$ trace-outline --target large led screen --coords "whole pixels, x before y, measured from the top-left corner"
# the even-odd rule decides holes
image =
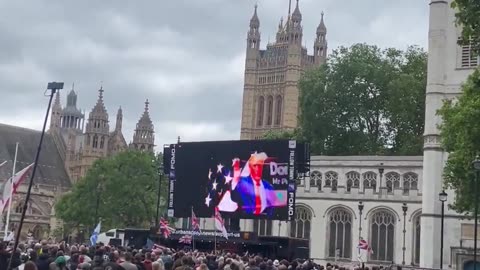
[[[276,140],[248,141],[239,141],[192,142],[173,144],[165,148],[165,156],[169,182],[168,215],[172,217],[190,217],[193,211],[197,217],[212,217],[217,207],[224,218],[261,219],[290,220],[294,217],[295,201],[296,152],[297,144],[295,140]]]

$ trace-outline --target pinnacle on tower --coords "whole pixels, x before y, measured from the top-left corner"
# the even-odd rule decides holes
[[[257,12],[258,5],[256,4],[255,3],[254,12],[254,13],[250,21],[250,28],[253,29],[258,29],[260,26],[260,22],[258,17]]]
[[[116,122],[116,126],[115,131],[121,131],[122,127],[123,116],[123,112],[121,106],[120,106],[117,112]]]
[[[317,28],[317,35],[324,34],[328,33],[327,32],[327,31],[324,21],[324,13],[322,10],[321,17],[321,21],[318,27]]]

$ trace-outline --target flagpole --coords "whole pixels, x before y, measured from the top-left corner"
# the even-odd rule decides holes
[[[11,206],[13,202],[13,190],[14,192],[13,180],[15,177],[16,170],[16,166],[18,150],[19,143],[17,141],[15,149],[14,164],[13,162],[12,176],[10,180],[10,185],[11,187],[9,199],[9,203],[8,207],[6,220],[5,229],[4,240],[8,236],[8,232],[10,219],[11,210]]]
[[[214,246],[215,256],[217,253],[217,230],[215,224],[215,217],[213,218],[214,228],[214,242],[215,248]]]
[[[194,211],[193,213],[193,205],[191,208],[191,217],[190,224],[192,232],[192,251],[196,250],[195,249],[194,231],[195,228],[193,228],[193,217],[194,219],[193,215]]]

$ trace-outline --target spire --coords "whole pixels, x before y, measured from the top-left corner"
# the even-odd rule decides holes
[[[123,112],[121,106],[120,106],[117,112],[116,122],[116,126],[115,131],[120,132],[122,128],[123,116]]]
[[[321,17],[321,21],[318,27],[317,28],[317,33],[318,35],[322,34],[326,34],[327,30],[324,22],[324,13],[322,10]]]
[[[253,29],[258,29],[260,26],[260,22],[258,17],[257,12],[258,5],[256,4],[255,3],[254,12],[254,13],[250,21],[250,28]]]
[[[291,0],[289,0],[289,4],[288,15],[288,21],[290,19],[291,13]]]
[[[102,84],[99,90],[98,89],[99,94],[98,97],[97,102],[92,111],[92,112],[101,113],[106,113],[106,109],[103,100],[103,95],[104,89],[103,91],[103,86]]]
[[[133,138],[133,142],[131,143],[131,147],[135,149],[142,150],[153,151],[154,143],[154,127],[151,119],[149,113],[149,103],[148,98],[145,102],[145,106],[144,111],[136,126]]]
[[[297,0],[296,5],[296,7],[292,15],[292,19],[294,22],[297,21],[301,21],[302,19],[302,15],[299,8],[299,0]]]

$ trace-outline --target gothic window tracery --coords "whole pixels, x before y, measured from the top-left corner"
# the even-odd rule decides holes
[[[318,171],[314,171],[310,173],[310,187],[317,187],[317,186],[321,188],[322,180],[322,174]]]
[[[98,135],[94,135],[93,138],[93,148],[98,148]]]
[[[421,246],[420,242],[421,232],[421,219],[420,221],[421,216],[422,215],[418,214],[413,218],[413,238],[413,264],[415,265],[419,265],[420,263],[420,250]]]
[[[360,173],[359,173],[355,171],[351,171],[346,174],[347,182],[347,192],[350,192],[352,187],[357,188],[359,188],[360,178]]]
[[[344,208],[335,208],[329,215],[328,240],[328,257],[351,258],[352,242],[352,214]]]
[[[372,248],[375,252],[370,255],[370,259],[374,261],[379,261],[392,262],[394,258],[395,225],[396,223],[395,216],[393,213],[387,210],[381,210],[376,212],[371,216],[370,221],[370,236]]]
[[[377,181],[376,183],[377,175],[377,174],[373,172],[369,171],[370,172],[365,172],[363,175],[363,190],[365,191],[366,188],[371,188],[374,190],[372,191],[376,191]]]
[[[332,191],[336,191],[337,190],[338,180],[338,175],[336,172],[330,171],[325,173],[325,187],[331,187]]]
[[[105,140],[105,136],[101,136],[100,143],[100,149],[103,149],[104,148]]]
[[[418,187],[418,176],[417,174],[412,172],[408,172],[403,175],[403,193],[405,194],[409,194],[409,191],[412,190],[416,190]]]
[[[261,126],[263,125],[263,121],[265,101],[263,96],[260,96],[258,100],[258,104],[257,119],[257,126]]]
[[[303,239],[310,239],[310,233],[312,214],[310,210],[305,207],[301,206],[297,206],[296,209],[295,216],[295,220],[291,222],[290,233],[291,237]]]
[[[282,98],[279,94],[276,98],[275,115],[275,120],[274,124],[278,126],[279,125],[281,124],[281,120],[282,104]]]
[[[267,100],[267,122],[266,124],[270,126],[271,124],[272,126],[273,114],[273,97],[271,96],[269,96]]]
[[[395,172],[390,172],[385,175],[387,191],[389,193],[393,193],[393,190],[400,187],[400,174],[399,174]]]

